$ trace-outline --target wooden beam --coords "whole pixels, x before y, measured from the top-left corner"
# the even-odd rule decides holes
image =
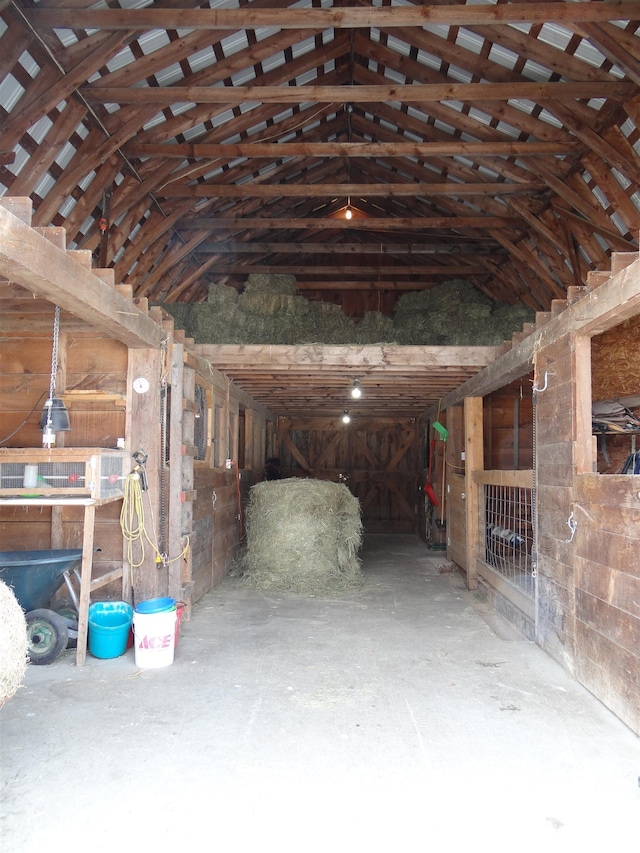
[[[82,265],[72,253],[61,250],[11,213],[8,208],[14,200],[4,197],[0,202],[0,275],[18,284],[85,321],[89,327],[101,331],[133,348],[148,347],[160,347],[165,337],[162,329],[147,315],[142,312],[129,300],[99,278],[95,271]]]
[[[194,29],[234,31],[249,28],[273,27],[280,29],[347,29],[369,27],[421,27],[427,24],[442,24],[454,26],[518,23],[560,23],[595,22],[638,19],[637,0],[604,0],[597,3],[589,2],[513,3],[494,5],[427,5],[420,7],[355,7],[288,9],[158,9],[81,9],[72,7],[65,9],[30,9],[22,12],[35,28],[65,28],[76,30],[108,29],[113,30]]]
[[[340,279],[316,281],[301,278],[302,274],[296,269],[296,286],[299,291],[386,291],[414,291],[427,289],[427,283],[423,278],[418,281],[414,280],[403,281],[399,276],[383,279],[353,280],[345,271]],[[457,272],[455,268],[440,267],[438,272],[427,272],[423,271],[423,275],[435,276],[440,275],[448,277],[452,275],[477,276],[487,277],[487,269],[477,270],[472,268]]]
[[[251,102],[284,104],[317,103],[382,103],[405,102],[425,103],[451,100],[477,103],[487,101],[506,101],[510,99],[545,100],[561,101],[577,99],[606,98],[622,101],[635,94],[637,88],[633,83],[619,82],[568,82],[529,82],[511,83],[472,83],[360,85],[241,86],[218,86],[116,87],[94,85],[82,87],[81,91],[90,103],[142,104],[147,106],[153,104],[165,106],[178,103],[238,105]]]
[[[411,244],[393,243],[384,244],[374,243],[343,243],[327,245],[326,243],[300,242],[293,243],[248,241],[248,242],[221,241],[206,244],[206,251],[222,254],[307,254],[355,254],[360,255],[373,254],[378,256],[415,255],[427,254],[432,255],[450,255],[496,253],[497,248],[494,244],[477,242],[415,243]],[[205,246],[201,246],[199,251],[203,251]]]
[[[479,367],[493,361],[496,356],[497,347],[451,346],[341,345],[230,345],[202,344],[195,347],[197,353],[210,360],[220,370],[230,366],[248,366],[267,373],[276,366],[285,366],[287,373],[319,366],[324,370],[358,367],[364,376],[376,370],[386,372],[395,367],[408,372],[415,370],[419,373],[430,367],[438,366],[448,368],[459,366]]]
[[[254,158],[319,157],[377,158],[382,157],[413,157],[417,158],[455,156],[532,156],[565,154],[579,146],[568,142],[512,142],[490,141],[482,142],[435,142],[293,142],[275,143],[265,142],[243,143],[181,143],[173,144],[151,143],[127,143],[122,150],[129,156],[156,157],[180,159],[215,158],[231,159],[238,157]]]
[[[408,276],[447,275],[488,274],[484,265],[472,265],[456,264],[446,265],[378,266],[374,264],[340,265],[322,265],[297,261],[288,265],[282,264],[258,264],[246,265],[218,263],[215,267],[215,275],[248,275],[252,273],[269,274],[293,274],[298,278],[305,275],[334,275],[338,277],[332,286],[327,285],[327,289],[358,289],[358,282],[352,277],[363,276],[388,276],[394,279]],[[307,281],[304,286],[312,289],[316,286],[313,281]]]
[[[451,181],[442,183],[420,183],[416,182],[369,184],[356,183],[302,184],[258,184],[251,182],[227,185],[217,184],[168,184],[153,192],[157,197],[224,198],[265,198],[292,197],[313,198],[329,196],[374,197],[438,196],[461,197],[484,195],[498,196],[510,194],[525,194],[545,191],[546,185],[537,182],[517,183],[492,182],[460,183]]]
[[[476,560],[480,555],[484,537],[481,522],[479,488],[473,481],[474,471],[483,468],[483,397],[467,397],[464,401],[465,496],[466,548],[466,580],[468,590],[477,589]]]
[[[199,218],[180,220],[178,227],[182,229],[196,229],[209,228],[211,232],[227,230],[260,229],[258,230],[292,229],[305,230],[309,229],[334,230],[388,230],[399,229],[420,230],[450,228],[476,228],[487,229],[510,228],[521,226],[521,219],[513,217],[478,216],[459,216],[455,217],[433,217],[393,218],[355,217],[350,220],[339,217],[315,218],[296,217],[276,218],[245,217],[229,218]]]

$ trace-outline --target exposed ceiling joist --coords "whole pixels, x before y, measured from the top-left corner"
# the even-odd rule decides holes
[[[413,157],[417,158],[474,156],[489,157],[519,157],[566,154],[575,149],[577,145],[568,141],[558,142],[468,142],[460,140],[449,142],[294,142],[272,143],[267,142],[202,144],[180,143],[172,144],[130,143],[125,146],[126,153],[132,156],[174,158],[216,158],[231,159],[236,157],[277,159],[290,157],[319,158],[335,157],[360,158]]]
[[[318,103],[350,103],[367,104],[400,102],[407,103],[425,103],[449,101],[472,101],[476,102],[523,99],[536,101],[549,100],[608,98],[622,101],[634,94],[635,86],[630,83],[612,81],[607,83],[587,82],[517,83],[479,83],[368,85],[328,85],[272,86],[265,85],[204,87],[200,86],[138,87],[87,86],[82,89],[83,94],[91,103],[150,104],[167,105],[178,103],[237,105],[255,103],[298,104],[309,102]]]
[[[350,29],[368,27],[405,27],[441,24],[452,26],[499,23],[578,23],[617,20],[635,20],[639,16],[636,0],[603,0],[603,2],[564,2],[461,5],[435,5],[391,7],[341,7],[325,9],[254,9],[246,7],[238,10],[216,9],[77,9],[32,9],[27,14],[32,25],[39,28],[100,29],[106,30],[195,29],[233,31],[246,28],[273,27],[280,29]]]
[[[453,181],[445,184],[415,183],[415,182],[375,184],[350,183],[316,184],[255,184],[244,182],[236,185],[210,184],[199,184],[195,186],[170,184],[158,190],[157,195],[161,197],[194,197],[243,198],[250,194],[253,198],[303,197],[302,198],[333,196],[343,196],[346,192],[352,196],[374,197],[443,196],[457,197],[479,195],[498,196],[512,194],[525,194],[544,191],[547,187],[541,182],[515,183],[458,183]]]

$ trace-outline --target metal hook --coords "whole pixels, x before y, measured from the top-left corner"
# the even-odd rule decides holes
[[[567,524],[571,532],[571,537],[565,541],[570,544],[574,539],[577,528],[577,521],[574,520],[574,515],[573,511],[572,511],[567,521]]]
[[[548,386],[548,373],[549,372],[545,371],[544,381],[544,385],[542,388],[538,388],[535,383],[536,382],[533,383],[532,390],[534,393],[538,393],[542,392],[546,390]]]

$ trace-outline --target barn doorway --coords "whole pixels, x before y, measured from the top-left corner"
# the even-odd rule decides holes
[[[415,419],[355,418],[347,425],[339,418],[279,418],[278,441],[283,477],[310,477],[345,483],[360,502],[363,515],[365,533],[407,534],[417,532],[418,496],[418,433]]]

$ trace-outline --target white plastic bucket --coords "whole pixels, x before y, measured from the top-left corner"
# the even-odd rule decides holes
[[[172,664],[174,659],[176,620],[177,621],[176,608],[155,613],[139,613],[134,610],[133,616],[135,663],[141,668],[158,668],[167,666]]]

